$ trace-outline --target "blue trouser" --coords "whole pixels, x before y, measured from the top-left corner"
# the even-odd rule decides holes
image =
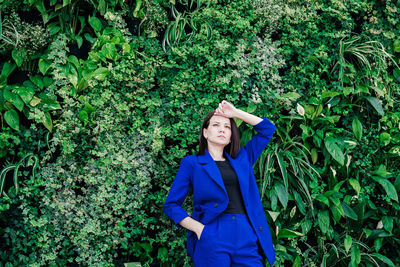
[[[199,240],[198,239],[195,247],[193,260],[195,267],[208,267],[215,266],[219,267],[242,266],[250,266],[252,267],[263,266],[262,259],[258,252],[258,246],[257,242],[258,238],[249,221],[246,214],[233,214],[223,213],[216,219],[205,226]]]

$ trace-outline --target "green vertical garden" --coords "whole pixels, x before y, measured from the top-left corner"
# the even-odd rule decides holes
[[[277,266],[400,266],[400,1],[362,0],[337,1],[284,0],[185,0],[0,0],[0,266],[119,266],[135,262],[143,266],[193,266],[185,250],[186,229],[176,229],[163,212],[162,207],[182,157],[197,152],[202,120],[223,99],[248,112],[269,118],[278,127],[273,138],[254,166],[258,186],[277,254]],[[254,134],[248,125],[240,124],[241,140],[244,145]],[[183,207],[191,211],[190,195]]]

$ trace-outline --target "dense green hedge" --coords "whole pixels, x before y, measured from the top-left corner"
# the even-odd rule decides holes
[[[129,261],[153,266],[192,265],[185,251],[186,229],[175,229],[161,209],[182,157],[196,152],[203,117],[223,99],[248,112],[270,118],[277,127],[276,133],[254,168],[277,254],[277,265],[310,266],[396,266],[400,264],[399,195],[400,189],[400,38],[400,3],[396,1],[283,1],[279,0],[197,1],[39,0],[1,1],[0,64],[0,158],[2,162],[0,180],[0,266],[82,265],[119,266]],[[254,134],[249,126],[238,122],[243,144]],[[190,195],[184,205],[190,212]]]

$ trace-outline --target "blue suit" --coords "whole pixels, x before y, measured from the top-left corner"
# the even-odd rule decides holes
[[[192,155],[183,158],[164,205],[164,212],[174,223],[179,228],[183,227],[177,224],[189,215],[181,206],[185,199],[189,189],[193,187],[193,207],[192,218],[206,225],[215,220],[227,207],[229,199],[218,167],[206,148],[205,154],[200,156]],[[236,158],[231,158],[225,150],[224,154],[237,174],[244,203],[250,223],[256,233],[261,246],[271,266],[272,266],[275,260],[275,253],[270,232],[261,201],[253,170],[253,165],[270,140],[276,128],[268,119],[263,117],[261,122],[253,126],[257,133],[245,146],[241,148]],[[195,232],[189,231],[187,237],[187,252],[189,256],[193,258],[194,253],[194,249],[198,240]]]

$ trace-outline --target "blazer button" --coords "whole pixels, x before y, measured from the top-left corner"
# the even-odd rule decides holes
[[[259,230],[262,231],[262,227],[259,227]]]
[[[216,203],[215,202],[214,207],[217,207],[218,205],[218,203]]]

